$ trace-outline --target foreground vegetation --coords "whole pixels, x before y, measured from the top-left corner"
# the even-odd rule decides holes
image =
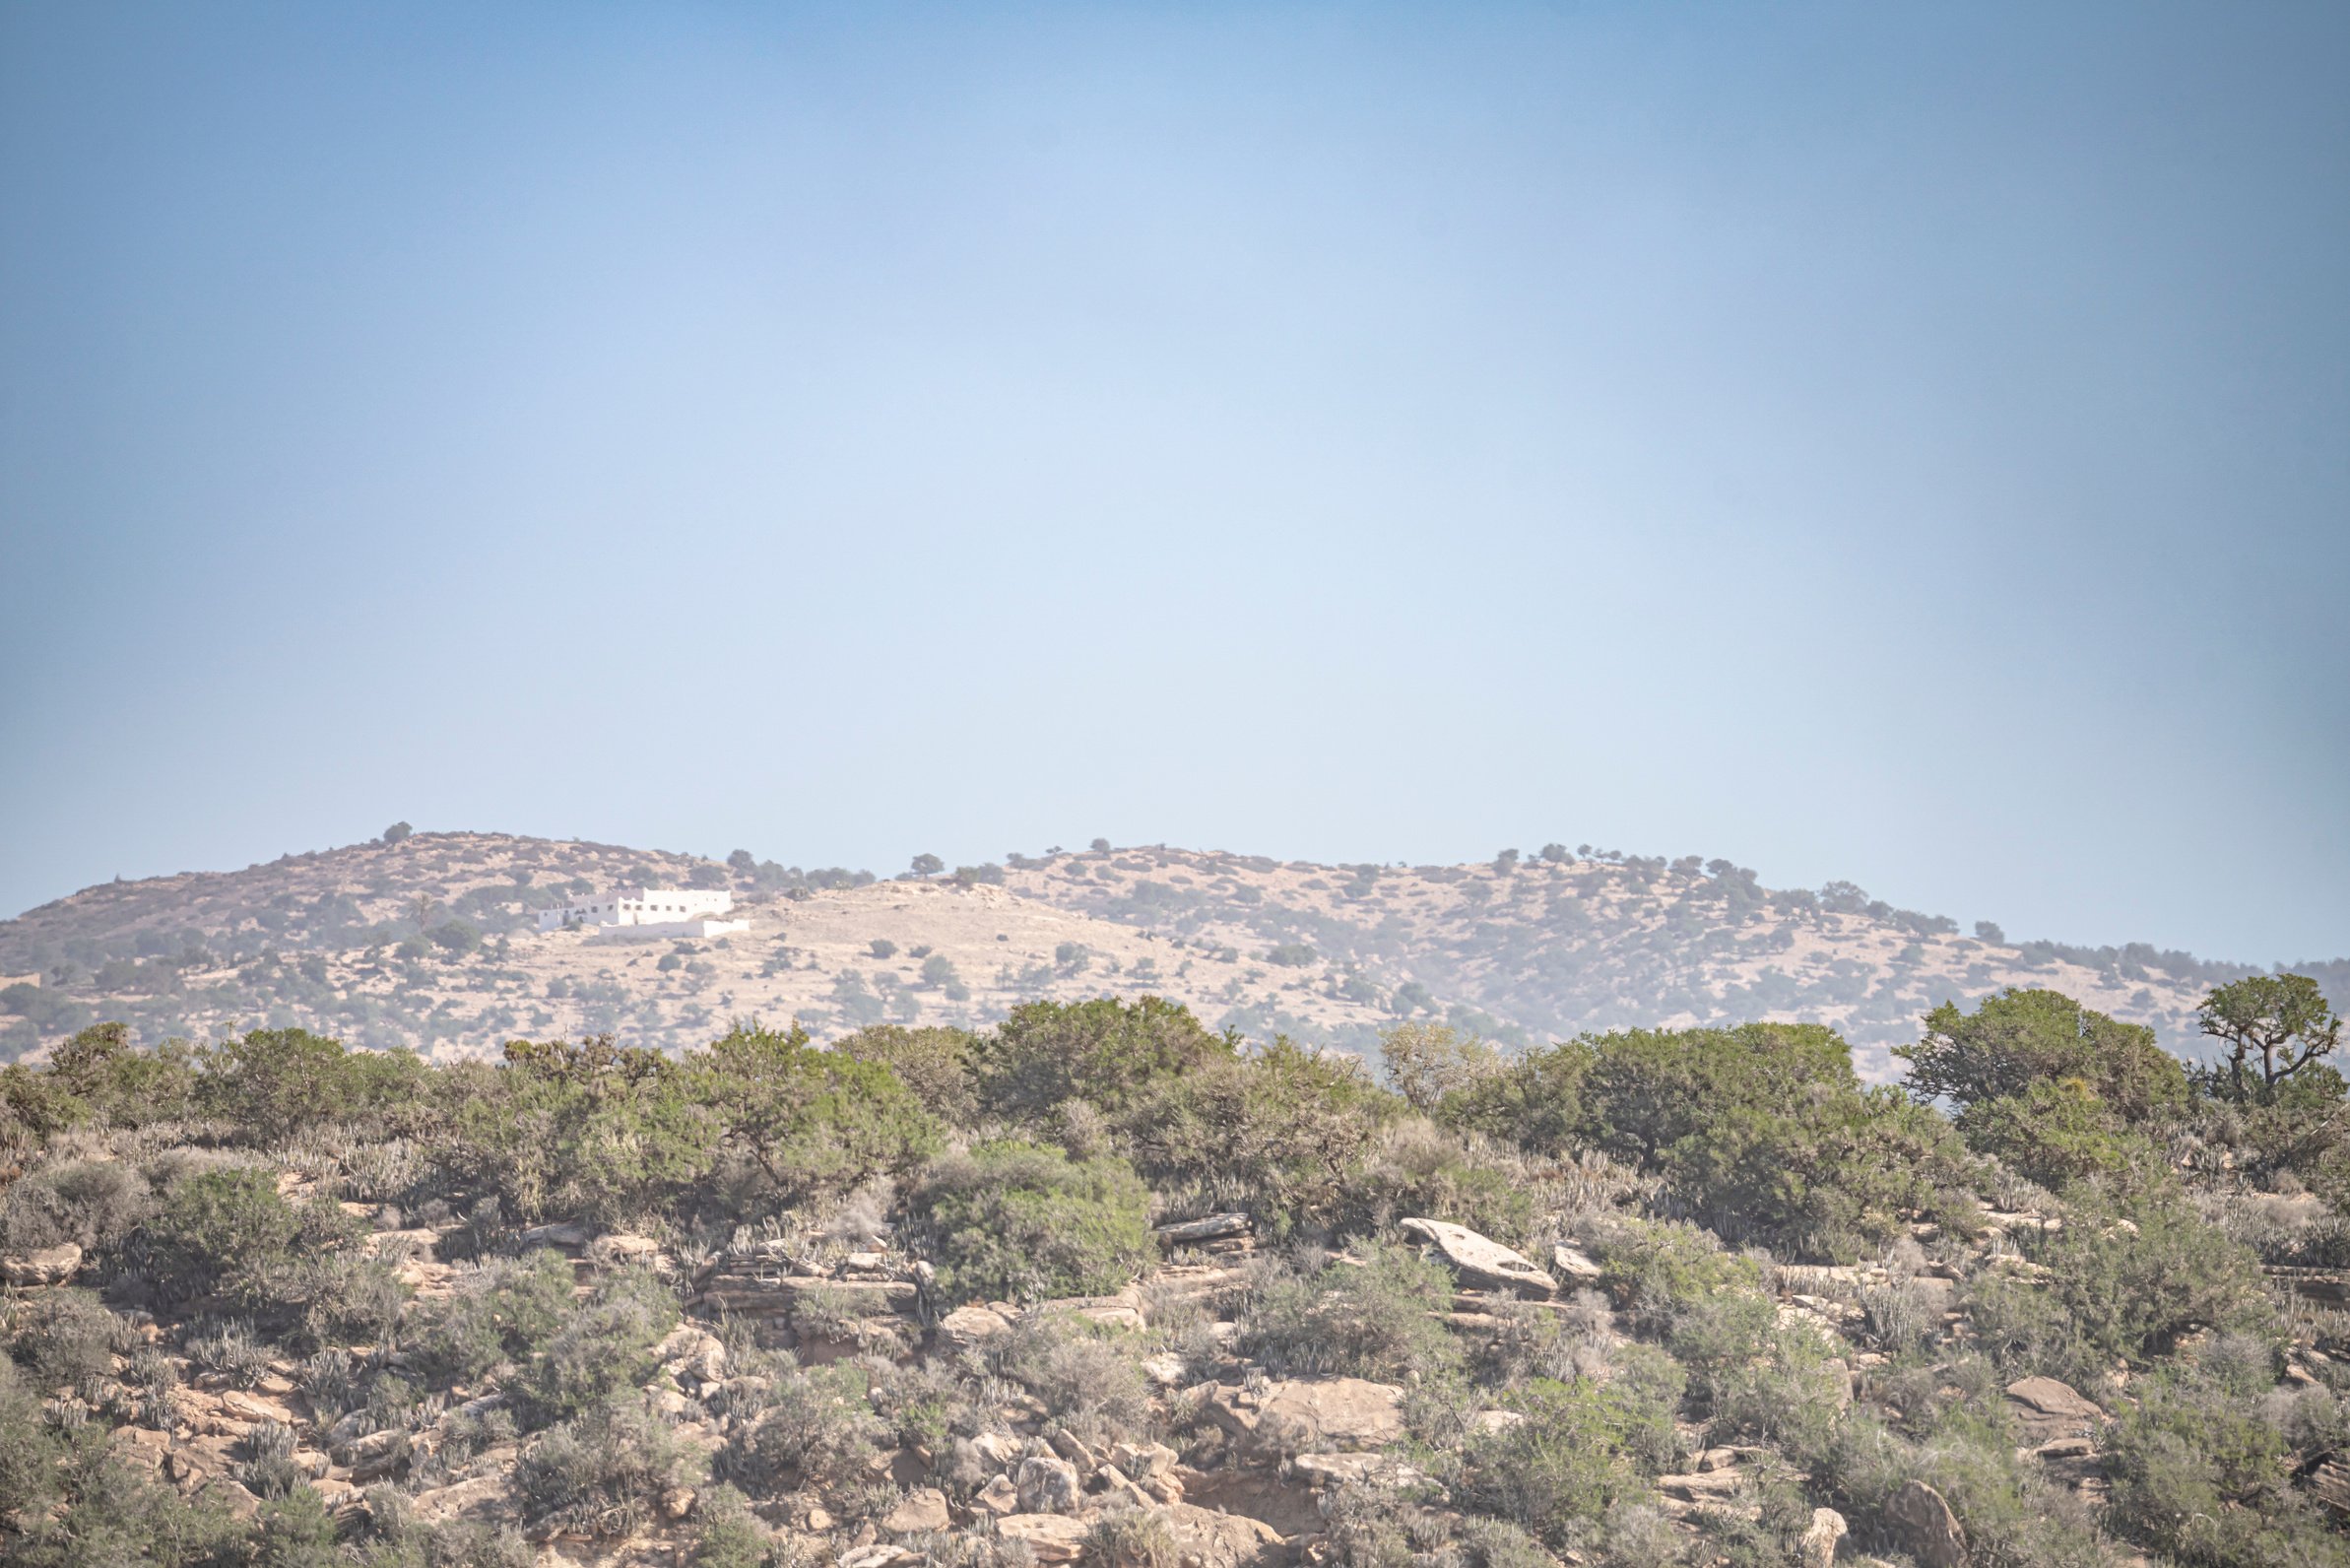
[[[1859,1554],[1925,1563],[2284,1565],[2350,1562],[2340,1530],[2350,1321],[2335,1305],[2350,1258],[2350,1101],[2329,1062],[2340,1025],[2310,981],[2259,975],[2215,989],[2201,1013],[2221,1066],[2191,1071],[2141,1029],[2030,989],[1927,1014],[1902,1089],[1864,1087],[1842,1039],[1817,1025],[1620,1031],[1511,1053],[1427,1021],[1390,1033],[1378,1082],[1353,1059],[1217,1033],[1163,1000],[1028,1004],[988,1031],[874,1025],[826,1047],[750,1022],[675,1056],[598,1040],[510,1044],[501,1062],[436,1066],[287,1029],[143,1051],[114,1024],[86,1028],[42,1065],[0,1069],[0,1250],[13,1281],[0,1312],[0,1560],[36,1564],[509,1564],[553,1539],[618,1558],[658,1547],[715,1566],[767,1562],[1271,1561],[1305,1551],[1338,1564],[1784,1563]],[[1181,1535],[1226,1516],[1177,1505],[1244,1473],[1262,1497],[1312,1484],[1311,1508],[1208,1551]],[[1283,1387],[1394,1411],[1371,1437],[1273,1435]],[[1557,1276],[1499,1283],[1403,1219],[1449,1221]],[[1007,1534],[1037,1518],[1081,1520],[1082,1537]]]

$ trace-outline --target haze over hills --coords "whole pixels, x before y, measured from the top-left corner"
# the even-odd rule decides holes
[[[146,1041],[294,1023],[374,1048],[411,1046],[438,1058],[492,1053],[507,1038],[614,1033],[631,1042],[682,1048],[742,1015],[800,1018],[821,1038],[873,1022],[985,1024],[1021,1000],[1152,992],[1183,1001],[1215,1026],[1361,1051],[1400,1016],[1439,1017],[1513,1044],[1612,1027],[1786,1019],[1825,1021],[1848,1034],[1865,1071],[1881,1077],[1926,1008],[2014,986],[2051,985],[2116,1015],[2152,1024],[2172,1049],[2194,1051],[2193,1008],[2208,986],[2253,969],[2136,945],[2091,948],[2026,941],[1891,906],[1845,882],[1814,890],[1768,889],[1730,862],[1627,856],[1581,848],[1461,866],[1335,866],[1153,846],[1053,853],[920,878],[785,867],[738,852],[728,864],[665,852],[486,833],[449,831],[288,857],[241,871],[101,883],[0,924],[0,1053],[23,1055],[99,1017],[127,1020]],[[750,929],[704,941],[621,942],[535,929],[535,910],[567,896],[622,882],[731,887]],[[2350,997],[2350,963],[2294,964]]]

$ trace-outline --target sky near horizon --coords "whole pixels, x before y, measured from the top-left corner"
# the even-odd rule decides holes
[[[963,863],[1103,836],[1334,861],[1459,861],[1548,841],[1733,859],[1776,886],[1848,879],[1898,904],[2072,942],[2144,941],[2255,962],[2350,954],[2350,10],[2337,4],[1275,6],[41,5],[6,0],[0,39],[0,915],[110,878],[236,867],[415,822],[896,871],[922,850]]]

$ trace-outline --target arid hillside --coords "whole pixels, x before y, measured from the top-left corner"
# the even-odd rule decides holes
[[[130,1021],[140,1038],[205,1037],[261,1024],[300,1024],[367,1046],[411,1045],[438,1058],[492,1053],[505,1039],[613,1032],[628,1042],[684,1047],[739,1016],[800,1017],[821,1038],[873,1021],[984,1023],[1019,1000],[1152,992],[1182,1001],[1215,1026],[1361,1051],[1399,1017],[1439,1017],[1514,1044],[1610,1027],[1772,1019],[1830,1022],[1851,1038],[1865,1073],[1883,1076],[1889,1047],[1916,1038],[1918,1015],[1944,999],[1970,1003],[2006,985],[2052,985],[2112,1015],[2154,1023],[2172,1049],[2193,1050],[2192,1009],[2208,986],[2248,970],[2139,946],[2088,948],[1960,933],[1950,921],[1892,907],[1844,882],[1816,890],[1770,890],[1732,864],[1563,850],[1463,866],[1328,866],[1159,846],[1062,853],[887,882],[853,873],[484,833],[422,833],[227,872],[99,884],[0,925],[0,1055],[23,1055],[99,1017]],[[533,911],[571,894],[627,882],[731,887],[750,929],[704,942],[617,942],[575,930],[539,934]],[[2299,965],[2342,996],[2350,970],[2339,962]]]

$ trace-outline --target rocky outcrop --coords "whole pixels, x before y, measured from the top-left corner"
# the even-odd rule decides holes
[[[921,1487],[907,1493],[880,1522],[880,1528],[887,1534],[900,1535],[930,1531],[944,1531],[951,1526],[951,1518],[945,1493],[934,1487]]]
[[[1000,1539],[1025,1545],[1037,1563],[1071,1563],[1080,1560],[1089,1527],[1082,1521],[1060,1514],[1018,1513],[1006,1516],[997,1522],[997,1535]]]
[[[1067,1514],[1076,1512],[1082,1506],[1083,1492],[1077,1470],[1069,1461],[1049,1455],[1032,1455],[1021,1461],[1013,1480],[1020,1509],[1027,1514]]]
[[[2029,1446],[2047,1445],[2057,1441],[2089,1438],[2105,1417],[2104,1409],[2065,1384],[2053,1378],[2035,1376],[2013,1382],[2005,1388],[2006,1398]]]
[[[1242,1388],[1216,1386],[1208,1398],[1206,1412],[1232,1441],[1244,1459],[1270,1461],[1317,1451],[1375,1451],[1402,1440],[1405,1430],[1403,1415],[1403,1391],[1396,1386],[1349,1378],[1288,1380],[1272,1385],[1261,1394]]]
[[[1178,1504],[1165,1511],[1180,1561],[1188,1568],[1260,1568],[1282,1559],[1284,1538],[1268,1524],[1242,1515],[1215,1512],[1188,1504]]]
[[[1849,1532],[1849,1526],[1843,1515],[1831,1508],[1819,1507],[1813,1509],[1811,1524],[1797,1542],[1797,1568],[1832,1568],[1842,1541]]]
[[[1921,1568],[1965,1568],[1968,1554],[1964,1533],[1946,1501],[1935,1488],[1914,1477],[1897,1490],[1884,1506],[1884,1518],[1889,1531]]]
[[[1429,1244],[1468,1286],[1536,1297],[1556,1295],[1557,1279],[1517,1252],[1459,1224],[1426,1218],[1404,1218],[1399,1227]]]
[[[0,1259],[0,1277],[10,1286],[31,1287],[58,1285],[70,1280],[80,1268],[84,1250],[76,1243],[68,1242],[55,1247],[35,1250]]]

